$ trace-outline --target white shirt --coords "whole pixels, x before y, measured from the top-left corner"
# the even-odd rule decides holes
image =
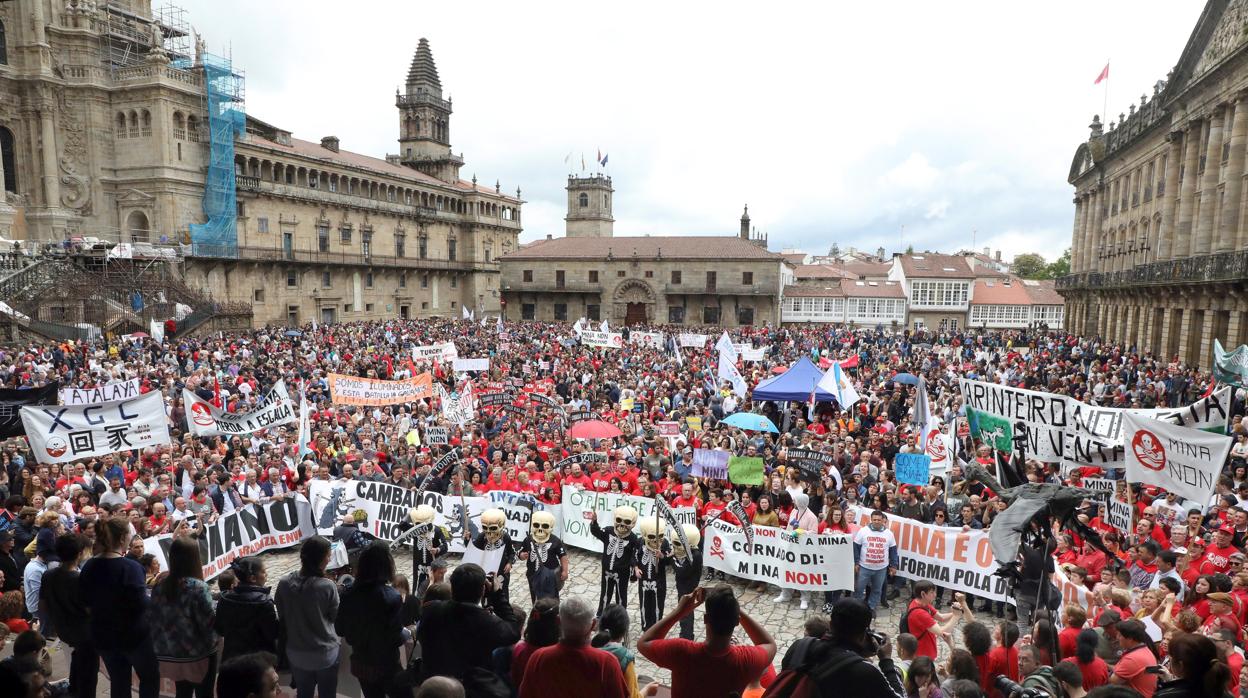
[[[873,570],[886,569],[889,565],[890,554],[889,549],[896,546],[896,540],[891,530],[886,527],[881,531],[877,532],[867,526],[858,530],[854,536],[854,543],[861,546],[860,557],[858,564],[864,569]]]

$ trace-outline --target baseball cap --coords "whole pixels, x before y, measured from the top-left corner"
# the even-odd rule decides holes
[[[1111,609],[1103,612],[1097,620],[1096,625],[1101,628],[1108,627],[1115,624],[1121,620],[1121,615],[1116,611]]]
[[[1230,594],[1223,592],[1215,592],[1207,595],[1208,600],[1213,601],[1217,601],[1229,605],[1233,605],[1233,601]]]
[[[1233,527],[1229,525],[1224,524],[1216,530],[1221,533],[1225,533],[1229,535],[1234,535],[1235,531]]]

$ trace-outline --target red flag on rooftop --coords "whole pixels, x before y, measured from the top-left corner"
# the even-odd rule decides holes
[[[1103,81],[1108,79],[1109,75],[1109,63],[1107,63],[1094,82],[1094,85],[1100,84]]]

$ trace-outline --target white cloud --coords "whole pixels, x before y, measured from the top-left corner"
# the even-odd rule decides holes
[[[418,37],[428,36],[446,93],[453,97],[452,146],[467,159],[464,175],[525,192],[524,241],[563,234],[565,155],[608,150],[616,191],[616,231],[621,234],[733,234],[743,204],[749,203],[754,223],[771,234],[772,246],[824,250],[834,241],[867,249],[897,246],[901,227],[918,248],[953,249],[996,238],[1027,251],[1050,252],[1068,247],[1073,210],[1066,170],[1093,114],[1101,110],[1103,91],[1091,83],[1112,54],[1110,110],[1115,115],[1173,67],[1204,4],[1146,0],[1048,3],[1042,12],[993,2],[805,3],[760,12],[755,2],[707,2],[604,4],[495,2],[413,4],[402,0],[373,0],[357,12],[329,0],[183,0],[190,20],[215,53],[230,53],[247,74],[248,112],[308,140],[337,134],[344,149],[380,156],[395,151],[398,121],[392,94],[403,83]],[[1088,26],[1100,28],[1096,41],[1061,40]]]

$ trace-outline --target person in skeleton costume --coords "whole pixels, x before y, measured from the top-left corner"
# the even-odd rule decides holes
[[[627,609],[627,592],[640,539],[632,530],[637,520],[637,511],[628,506],[620,506],[614,509],[614,521],[612,529],[605,530],[599,526],[596,517],[591,519],[591,533],[605,545],[601,560],[602,565],[600,587],[600,599],[597,613],[600,617],[603,611],[609,604],[616,603]]]
[[[679,536],[674,536],[670,542],[672,554],[671,559],[675,566],[674,575],[678,598],[693,592],[699,585],[702,569],[702,554],[698,547],[700,540],[700,533],[697,527],[689,524],[684,524],[683,527],[688,544],[688,550],[682,545]],[[694,640],[694,614],[688,613],[680,619],[680,638]]]
[[[505,512],[497,507],[484,510],[480,517],[481,533],[471,540],[470,546],[487,553],[501,549],[502,555],[495,569],[485,568],[486,575],[493,578],[493,590],[508,593],[511,566],[515,558],[515,544],[507,533]]]
[[[422,597],[431,581],[433,561],[448,548],[445,532],[433,524],[435,512],[430,505],[421,505],[410,510],[409,517],[413,525],[419,530],[413,534],[412,561],[413,568],[412,577],[412,591],[418,599]]]
[[[532,514],[530,532],[521,545],[518,557],[527,562],[526,575],[532,600],[536,602],[540,598],[559,598],[559,592],[568,575],[568,559],[566,550],[561,540],[553,534],[555,519],[551,512],[539,511]]]
[[[638,546],[635,555],[635,574],[638,580],[639,588],[640,613],[643,630],[648,629],[663,616],[666,591],[666,580],[671,550],[665,538],[666,526],[663,521],[648,517],[639,522],[642,545]]]

